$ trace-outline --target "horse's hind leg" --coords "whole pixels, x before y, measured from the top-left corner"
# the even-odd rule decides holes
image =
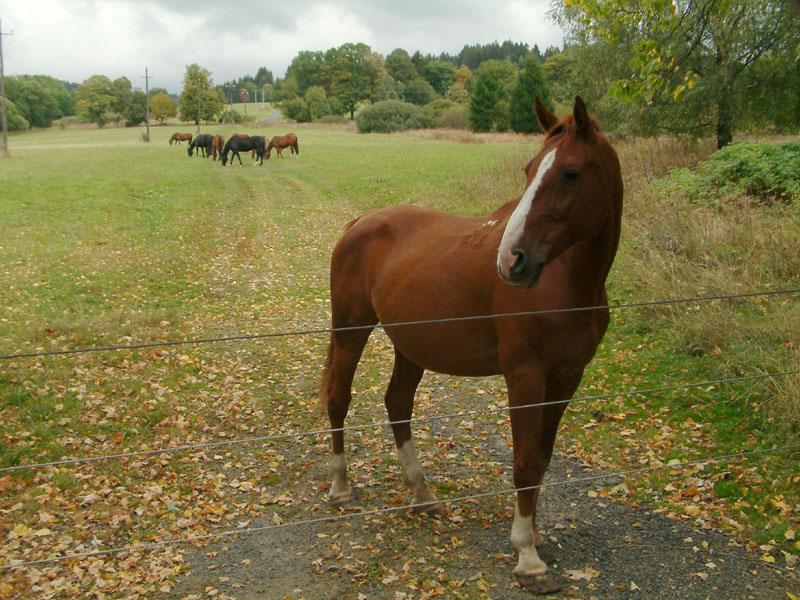
[[[415,510],[431,513],[441,512],[441,507],[427,485],[421,465],[417,457],[411,433],[410,421],[413,411],[414,395],[425,370],[412,362],[395,348],[395,361],[392,376],[385,397],[385,402],[390,420],[393,424],[392,428],[405,483],[413,493],[413,503]]]
[[[331,480],[331,487],[329,493],[329,503],[335,507],[351,507],[354,502],[352,492],[346,478],[346,463],[344,455],[344,422],[347,415],[352,396],[351,389],[355,372],[372,327],[343,332],[334,332],[332,336],[320,395],[322,403],[326,407],[332,430],[332,454],[329,466],[329,473]]]

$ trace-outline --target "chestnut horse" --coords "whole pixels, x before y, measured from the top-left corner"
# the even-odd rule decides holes
[[[623,187],[618,156],[578,96],[571,114],[559,119],[536,98],[535,113],[546,134],[542,150],[526,165],[527,187],[523,195],[484,217],[464,217],[408,205],[376,209],[352,221],[333,251],[330,276],[333,329],[320,394],[333,430],[329,501],[334,506],[348,506],[355,500],[346,478],[343,425],[351,399],[351,388],[358,362],[373,326],[380,322],[394,345],[395,363],[385,398],[405,483],[411,488],[415,509],[429,512],[440,510],[416,456],[410,425],[415,391],[426,369],[459,376],[503,375],[508,389],[513,447],[513,481],[517,493],[511,538],[519,557],[513,572],[522,586],[537,593],[549,593],[560,588],[539,553],[544,540],[534,524],[540,484],[551,459],[556,431],[567,404],[542,404],[571,399],[609,324],[605,282],[617,250],[620,235]],[[596,309],[397,326],[390,324],[500,314],[590,308]]]
[[[169,141],[169,145],[173,145],[173,141],[180,145],[181,142],[184,141],[191,142],[193,138],[192,134],[188,133],[174,133]]]
[[[269,159],[273,148],[276,149],[278,156],[282,157],[282,150],[288,147],[290,148],[292,154],[299,154],[299,146],[297,137],[294,133],[290,133],[283,136],[276,136],[272,138],[266,148],[266,158]]]
[[[219,153],[220,156],[225,144],[225,140],[224,136],[220,135],[215,135],[212,141],[212,148],[211,155],[216,162]]]

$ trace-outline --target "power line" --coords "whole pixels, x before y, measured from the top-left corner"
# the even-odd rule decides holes
[[[496,314],[390,323],[379,323],[372,325],[332,328],[317,328],[302,330],[256,334],[245,334],[206,338],[96,347],[0,355],[0,360],[27,358],[123,350],[129,350],[223,342],[302,336],[380,328],[384,330],[397,327],[448,323],[552,314],[635,308],[641,308],[706,301],[740,299],[762,296],[784,295],[800,293],[799,288],[779,290],[750,292],[739,294],[707,296],[609,305]]]
[[[360,517],[373,516],[429,506],[430,502],[423,504],[411,504],[305,520],[226,531],[210,534],[180,538],[81,553],[13,564],[0,565],[0,571],[53,563],[62,561],[108,555],[128,551],[141,551],[174,544],[196,542],[266,531],[333,522]],[[587,483],[610,478],[622,478],[632,475],[638,475],[665,469],[678,469],[718,461],[724,461],[766,454],[800,449],[800,444],[796,444],[777,448],[756,450],[688,461],[677,464],[658,465],[605,474],[601,474],[525,487],[476,494],[454,498],[438,500],[436,504],[452,504],[526,491]]]
[[[626,397],[694,388],[756,380],[796,374],[800,373],[799,369],[790,371],[683,384],[640,390],[614,393],[517,406],[414,418],[410,419],[351,426],[335,429],[325,429],[219,441],[124,453],[62,460],[49,462],[0,468],[0,473],[30,469],[137,457],[152,456],[160,454],[263,442],[271,442],[280,440],[327,434],[340,431],[345,432],[360,431],[403,424],[423,423],[489,414],[499,414],[534,407],[540,407],[593,400],[604,400],[620,397]]]

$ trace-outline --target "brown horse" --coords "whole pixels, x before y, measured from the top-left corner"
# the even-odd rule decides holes
[[[282,150],[288,147],[290,148],[292,154],[299,154],[299,146],[297,137],[294,133],[290,133],[283,136],[276,136],[271,139],[266,149],[266,158],[269,159],[273,147],[277,152],[278,156],[282,158]]]
[[[573,113],[559,120],[536,98],[536,115],[546,134],[542,150],[526,165],[526,193],[484,217],[457,216],[406,204],[368,212],[351,223],[333,251],[330,274],[333,331],[320,394],[333,430],[329,501],[335,506],[348,506],[354,499],[346,477],[343,430],[354,374],[372,327],[381,321],[396,350],[394,368],[385,398],[405,483],[412,489],[415,508],[425,511],[439,510],[415,453],[410,426],[415,392],[425,369],[460,376],[504,375],[508,390],[513,447],[513,480],[517,492],[511,540],[519,555],[514,572],[521,585],[537,593],[549,593],[560,588],[539,554],[544,541],[535,525],[539,487],[551,458],[556,432],[567,403],[541,405],[571,399],[609,324],[605,283],[616,252],[620,235],[623,189],[618,157],[579,97],[575,98]],[[596,309],[390,327],[391,323],[592,307]]]
[[[220,135],[215,135],[212,141],[212,150],[211,155],[216,162],[218,154],[221,154],[225,144],[225,140],[224,136]]]
[[[183,141],[191,142],[193,138],[192,134],[188,133],[174,133],[169,141],[169,145],[173,145],[173,141],[179,144]]]

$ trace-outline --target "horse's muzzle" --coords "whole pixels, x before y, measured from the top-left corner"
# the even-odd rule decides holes
[[[546,262],[543,256],[537,255],[530,257],[527,252],[521,249],[516,249],[511,252],[516,259],[506,275],[499,266],[498,271],[501,278],[505,282],[518,287],[532,288],[539,280]]]

